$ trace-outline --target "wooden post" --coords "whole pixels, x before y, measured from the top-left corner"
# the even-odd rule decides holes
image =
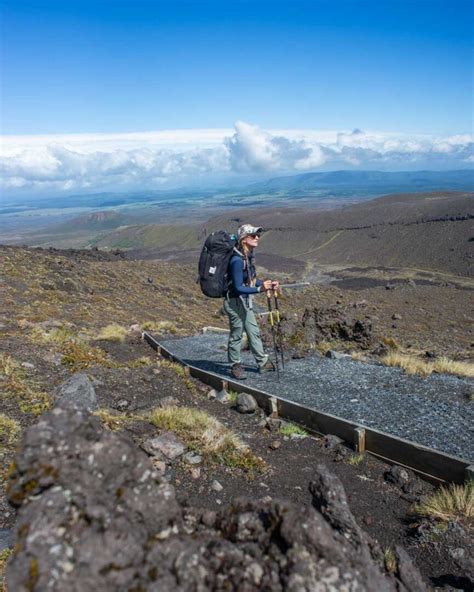
[[[365,436],[366,436],[364,428],[355,428],[354,431],[354,443],[356,452],[363,453],[366,449]]]
[[[470,465],[465,468],[465,480],[468,481],[474,481],[474,465]]]
[[[270,410],[270,417],[273,418],[278,418],[278,403],[276,398],[275,397],[271,397],[269,398]]]

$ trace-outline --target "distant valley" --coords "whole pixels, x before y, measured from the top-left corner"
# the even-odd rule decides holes
[[[258,253],[259,267],[319,283],[336,280],[349,282],[356,277],[380,283],[399,277],[412,277],[422,281],[453,282],[458,285],[472,286],[474,266],[474,192],[443,190],[423,192],[404,191],[376,197],[369,194],[391,184],[428,184],[432,182],[474,187],[472,170],[447,173],[389,173],[341,171],[333,173],[315,173],[278,178],[249,186],[237,193],[188,193],[182,197],[165,192],[146,204],[145,195],[134,196],[141,201],[139,207],[130,195],[126,205],[97,209],[90,208],[71,218],[66,215],[52,224],[36,228],[14,228],[2,233],[2,243],[61,248],[97,248],[101,250],[124,249],[126,258],[173,260],[195,263],[204,239],[210,232],[220,229],[235,231],[241,223],[250,222],[265,227]],[[71,206],[93,204],[91,195],[72,198]],[[115,203],[112,196],[103,197],[101,203]],[[0,219],[4,224],[9,215],[0,213]]]

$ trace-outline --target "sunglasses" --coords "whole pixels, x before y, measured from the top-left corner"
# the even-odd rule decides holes
[[[249,234],[248,236],[251,238],[256,239],[256,238],[260,238],[260,235],[258,234]]]

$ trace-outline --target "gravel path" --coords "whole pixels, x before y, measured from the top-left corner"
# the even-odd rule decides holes
[[[275,373],[258,374],[252,355],[248,352],[243,352],[242,361],[247,371],[246,384],[327,413],[410,440],[469,461],[474,461],[474,404],[468,400],[468,395],[474,391],[474,381],[446,375],[432,375],[426,378],[407,374],[401,370],[380,365],[360,363],[350,359],[334,360],[316,356],[285,362],[285,368],[280,374],[280,383]],[[207,334],[161,342],[165,347],[184,362],[229,378],[229,368],[226,355],[227,334]]]

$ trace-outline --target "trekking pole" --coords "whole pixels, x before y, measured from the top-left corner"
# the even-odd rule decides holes
[[[278,295],[278,290],[274,290],[275,316],[276,314],[277,328],[278,338],[280,350],[282,369],[284,369],[284,356],[283,341],[283,337],[281,323],[281,318],[279,306]]]
[[[272,290],[267,290],[266,294],[267,296],[267,302],[269,314],[269,318],[271,327],[273,342],[275,358],[277,374],[278,381],[280,380],[279,367],[277,347],[275,330],[273,313],[272,306],[272,299],[271,301]]]

